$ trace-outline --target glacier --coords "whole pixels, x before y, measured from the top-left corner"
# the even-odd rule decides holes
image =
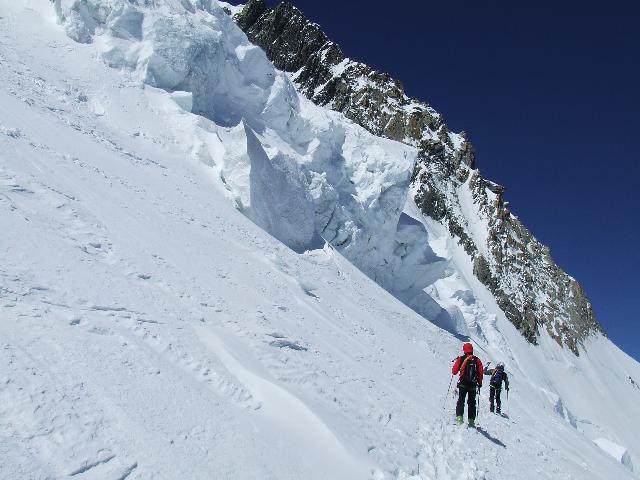
[[[412,147],[372,135],[338,113],[315,106],[246,37],[216,1],[22,0],[0,4],[0,246],[4,258],[0,270],[0,355],[6,368],[0,372],[0,478],[130,478],[507,479],[528,470],[534,478],[634,478],[630,464],[640,453],[634,441],[637,429],[638,364],[599,334],[588,340],[579,358],[542,333],[539,347],[528,344],[500,310],[490,292],[474,277],[472,262],[447,231],[421,214],[413,202],[409,181],[418,152]],[[450,362],[460,349],[460,337],[472,338],[483,361],[506,361],[513,385],[507,418],[488,416],[484,394],[479,417],[483,432],[459,430],[450,425],[452,399],[446,397]],[[625,451],[618,460],[600,446],[612,444]]]

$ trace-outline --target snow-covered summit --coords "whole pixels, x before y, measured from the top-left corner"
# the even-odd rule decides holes
[[[630,478],[640,452],[636,443],[639,366],[600,335],[589,338],[578,358],[543,333],[538,348],[526,342],[473,274],[473,266],[447,230],[417,209],[409,181],[416,153],[413,147],[376,137],[335,112],[314,106],[252,45],[215,1],[70,1],[24,0],[0,4],[0,333],[0,478],[155,479],[510,479],[530,471],[535,478]],[[433,324],[471,336],[484,362],[506,361],[512,384],[507,418],[488,416],[484,394],[480,406],[480,432],[450,426],[452,399],[446,397],[451,360],[460,350],[459,338]]]
[[[295,84],[305,95],[316,103],[341,112],[374,134],[400,141],[419,148],[419,159],[412,178],[412,199],[419,208],[420,214],[434,220],[447,229],[473,263],[473,273],[491,292],[500,308],[529,341],[536,343],[542,329],[577,355],[585,339],[602,332],[587,297],[577,281],[559,268],[553,260],[548,248],[541,244],[510,211],[504,196],[504,188],[484,178],[476,168],[474,148],[464,133],[457,134],[449,130],[442,116],[426,103],[406,96],[401,82],[362,63],[347,58],[338,45],[329,39],[319,26],[308,19],[290,2],[285,1],[270,9],[265,0],[250,0],[234,17],[252,41],[263,47],[276,66],[290,73]]]

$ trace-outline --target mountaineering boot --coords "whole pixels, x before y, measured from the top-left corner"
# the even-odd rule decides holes
[[[456,419],[456,424],[458,425],[462,425],[463,421],[463,417],[461,416],[457,416]]]
[[[494,405],[492,405],[494,404],[490,405],[490,412],[493,413],[494,413]]]
[[[501,408],[497,408],[497,414],[501,414]]]
[[[472,427],[471,428],[475,427],[475,419],[469,419],[468,422],[468,427]]]

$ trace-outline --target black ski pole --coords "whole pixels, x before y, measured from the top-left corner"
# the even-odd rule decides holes
[[[452,374],[451,377],[447,392],[444,399],[443,404],[442,410],[444,411],[446,407],[446,403],[450,390],[452,383],[452,379],[453,381],[454,374]]]

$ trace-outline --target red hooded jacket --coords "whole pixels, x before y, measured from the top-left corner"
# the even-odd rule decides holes
[[[452,374],[455,375],[459,373],[462,379],[466,365],[466,359],[473,356],[473,354],[467,354],[457,358],[452,368]],[[475,357],[477,364],[477,369],[478,375],[477,382],[479,386],[482,386],[484,368],[481,360],[477,357]]]

